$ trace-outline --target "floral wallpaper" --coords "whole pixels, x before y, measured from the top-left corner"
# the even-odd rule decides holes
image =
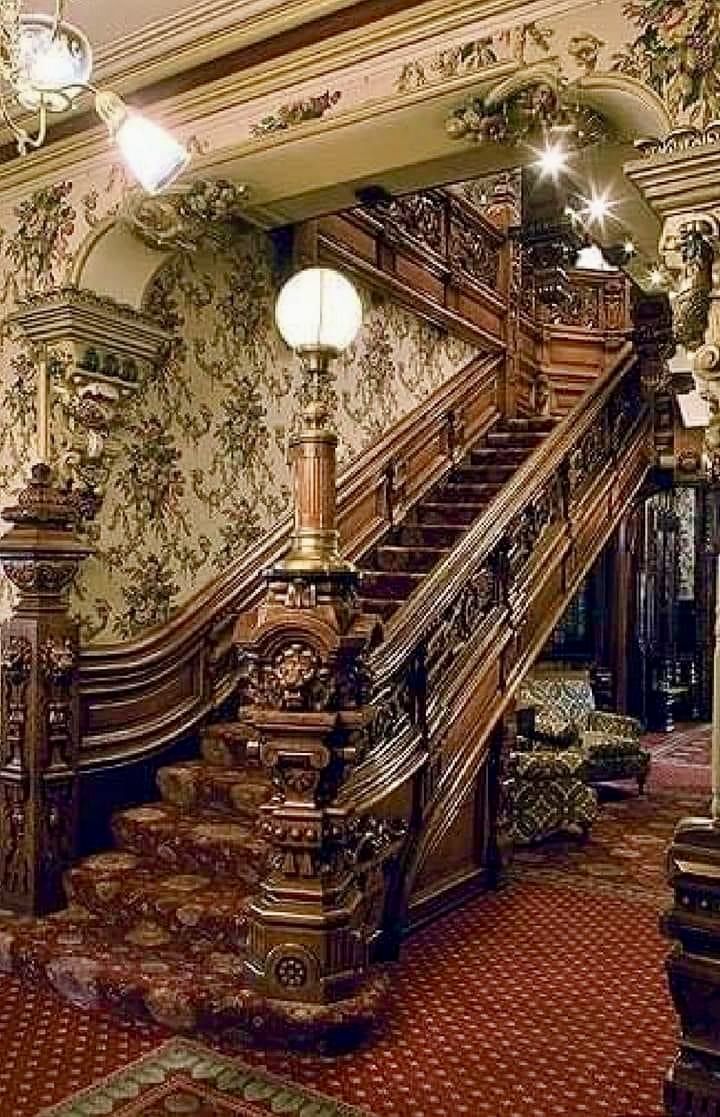
[[[270,239],[261,233],[242,235],[230,247],[177,255],[161,270],[148,294],[147,305],[173,333],[172,353],[128,412],[101,516],[91,531],[97,555],[87,563],[79,591],[86,637],[106,641],[126,638],[160,622],[255,541],[289,508],[290,482],[285,445],[298,409],[299,382],[296,360],[279,337],[272,318],[278,282]],[[337,365],[336,406],[340,464],[345,464],[476,354],[474,350],[369,290],[362,290],[364,325],[357,342]]]
[[[622,10],[635,27],[637,34],[625,50],[616,55],[615,68],[643,80],[666,101],[672,118],[703,126],[720,116],[720,6],[716,0],[630,0]]]
[[[173,256],[160,270],[147,293],[146,306],[172,334],[168,359],[124,406],[121,429],[116,433],[105,499],[98,516],[83,529],[96,550],[77,582],[77,603],[86,639],[104,642],[126,639],[164,621],[289,509],[290,480],[285,447],[298,407],[298,367],[273,325],[274,300],[280,283],[270,237],[250,233]],[[37,378],[35,356],[8,321],[18,299],[62,284],[75,253],[94,224],[119,206],[126,185],[115,171],[103,184],[59,182],[0,212],[0,360],[0,394],[4,420],[0,427],[0,501],[7,504],[37,454],[36,415]],[[475,350],[369,290],[361,290],[365,322],[355,346],[338,362],[335,393],[341,467],[475,355]],[[50,457],[61,462],[68,418],[59,395],[53,402]],[[0,612],[9,608],[9,589],[4,584]]]

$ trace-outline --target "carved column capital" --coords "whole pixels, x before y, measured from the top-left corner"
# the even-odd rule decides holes
[[[45,356],[38,374],[46,378],[47,422],[53,422],[56,443],[59,447],[57,464],[64,478],[71,479],[80,497],[79,509],[85,518],[98,514],[115,450],[114,435],[123,423],[124,410],[155,368],[161,365],[170,345],[170,335],[149,315],[77,287],[65,286],[22,301],[11,319],[25,338]]]

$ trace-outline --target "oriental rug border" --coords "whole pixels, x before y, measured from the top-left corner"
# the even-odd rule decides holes
[[[370,1112],[279,1077],[261,1068],[252,1067],[237,1058],[223,1054],[191,1040],[175,1036],[156,1049],[61,1102],[41,1111],[37,1117],[88,1117],[92,1114],[105,1114],[109,1117],[132,1117],[156,1113],[155,1104],[173,1098],[197,1101],[197,1107],[170,1109],[166,1111],[246,1117],[269,1117],[276,1114],[287,1114],[293,1117],[374,1117]]]

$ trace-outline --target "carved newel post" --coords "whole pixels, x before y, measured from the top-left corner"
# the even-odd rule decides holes
[[[2,721],[0,733],[0,907],[24,913],[42,914],[63,905],[62,876],[74,855],[77,807],[76,767],[79,732],[79,713],[77,684],[78,624],[68,614],[68,591],[81,561],[90,553],[74,532],[75,509],[69,495],[54,486],[50,468],[41,462],[33,467],[30,479],[14,507],[5,508],[1,516],[12,525],[0,541],[0,564],[19,594],[11,618],[3,623],[0,632],[0,660],[2,699]]]
[[[239,712],[251,739],[258,740],[261,762],[271,770],[279,795],[262,810],[261,831],[271,848],[269,872],[250,909],[246,969],[251,984],[269,998],[319,1006],[358,995],[367,969],[368,940],[378,919],[373,907],[382,896],[382,884],[362,873],[390,836],[379,823],[374,830],[337,802],[345,774],[361,754],[372,718],[368,703],[367,654],[381,635],[376,617],[361,614],[356,607],[357,572],[339,556],[335,511],[336,436],[329,426],[330,359],[351,342],[360,323],[361,305],[349,281],[326,269],[313,268],[296,274],[279,295],[277,317],[281,334],[300,354],[304,370],[302,422],[289,447],[294,471],[295,526],[290,551],[284,561],[266,575],[267,593],[258,610],[239,619],[236,634],[248,705]]]

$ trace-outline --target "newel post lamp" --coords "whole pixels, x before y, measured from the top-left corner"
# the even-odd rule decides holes
[[[352,566],[340,556],[336,514],[336,457],[337,437],[330,424],[329,403],[332,361],[353,343],[362,322],[362,303],[352,283],[337,271],[321,267],[312,267],[299,272],[289,279],[280,291],[276,305],[276,322],[281,336],[300,358],[303,368],[301,428],[291,437],[290,449],[293,466],[294,526],[290,551],[280,566],[287,572],[323,574],[352,571]]]

